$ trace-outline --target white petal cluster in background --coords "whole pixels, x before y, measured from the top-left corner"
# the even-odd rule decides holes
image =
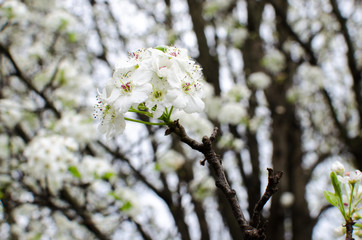
[[[54,195],[62,188],[65,178],[70,177],[68,167],[77,165],[79,160],[75,153],[79,147],[76,141],[72,138],[59,135],[39,135],[34,138],[27,146],[24,152],[25,157],[27,158],[27,162],[23,166],[23,171],[38,180],[43,188],[48,188]]]
[[[239,103],[235,102],[226,102],[220,110],[219,117],[219,121],[222,123],[238,124],[242,122],[247,116],[247,112],[244,106]]]
[[[89,117],[77,113],[73,111],[69,111],[62,114],[61,119],[55,123],[54,127],[54,131],[57,133],[72,137],[79,143],[88,143],[96,139],[96,130],[93,124],[93,120]]]
[[[169,172],[173,172],[177,170],[182,167],[182,166],[185,162],[185,159],[183,155],[174,150],[170,149],[165,152],[157,152],[157,160],[158,158],[157,164],[157,168],[161,171],[168,173]]]
[[[128,60],[118,63],[114,70],[113,76],[107,83],[105,88],[99,94],[96,106],[95,117],[101,119],[101,123],[99,129],[109,137],[122,133],[125,127],[125,123],[123,119],[126,112],[131,111],[143,112],[147,115],[156,119],[161,117],[165,112],[172,111],[171,109],[182,110],[188,113],[201,112],[204,108],[202,82],[202,72],[200,66],[196,64],[188,55],[187,50],[174,47],[157,47],[138,50],[130,54]]]
[[[263,72],[257,72],[250,74],[250,75],[248,79],[250,85],[258,89],[263,89],[267,88],[270,84],[271,83],[271,79],[268,75]]]
[[[17,21],[17,20],[25,17],[27,13],[27,9],[25,5],[21,2],[13,0],[8,0],[10,1],[5,1],[2,5],[0,9],[1,16],[3,16],[7,18],[9,20],[13,20]]]
[[[267,52],[265,56],[263,57],[262,61],[262,65],[269,71],[274,74],[276,74],[280,72],[285,68],[286,64],[286,60],[284,54],[278,50],[274,49]]]
[[[193,113],[189,114],[183,111],[174,111],[173,116],[172,114],[171,120],[179,120],[180,124],[185,127],[185,128],[190,136],[196,139],[201,141],[202,137],[211,135],[214,128],[213,124],[206,118],[204,114],[198,113]]]

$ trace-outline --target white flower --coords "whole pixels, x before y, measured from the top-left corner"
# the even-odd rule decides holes
[[[103,90],[102,94],[99,94],[98,98],[98,102],[95,106],[95,110],[94,117],[101,120],[101,122],[98,126],[98,128],[102,134],[106,134],[107,139],[111,139],[110,138],[118,135],[123,133],[124,130],[126,125],[122,112],[120,112],[116,111],[112,105],[108,104],[106,99],[108,98],[107,88],[103,89]]]
[[[127,214],[132,217],[135,217],[141,213],[143,204],[141,200],[136,192],[129,188],[119,188],[115,190],[114,194],[120,202],[122,204],[121,209],[122,212]]]
[[[183,110],[188,113],[199,112],[203,110],[205,105],[202,99],[204,96],[202,87],[202,83],[200,81],[202,76],[201,69],[198,65],[194,65],[192,61],[186,61],[180,62],[180,61],[171,66],[167,79],[171,87],[168,91],[166,97],[169,102],[175,107]]]
[[[235,139],[233,135],[230,133],[226,133],[225,135],[224,133],[217,143],[217,146],[220,148],[230,148],[239,151],[244,147],[244,142],[240,139]]]
[[[43,187],[48,187],[53,194],[56,194],[58,190],[62,187],[63,183],[70,175],[67,169],[71,166],[76,166],[78,163],[78,159],[74,152],[78,150],[78,145],[74,139],[58,135],[38,135],[29,143],[24,152],[25,157],[27,157],[27,162],[22,165],[22,169],[28,174],[40,181]]]
[[[184,156],[177,152],[171,149],[165,153],[161,152],[157,152],[157,157],[158,161],[157,161],[159,169],[160,170],[164,172],[173,172],[180,168],[181,168],[185,161],[185,160]]]
[[[83,143],[88,143],[96,138],[96,129],[94,128],[92,120],[88,117],[85,116],[80,113],[77,113],[73,111],[69,111],[62,114],[61,119],[57,122],[56,122],[54,127],[54,131],[60,134],[60,133],[64,135],[70,136],[77,140],[78,142]]]
[[[244,107],[239,103],[232,102],[228,102],[221,108],[218,117],[220,122],[222,123],[235,124],[239,124],[247,115],[247,113]]]
[[[324,74],[321,68],[316,66],[312,66],[308,64],[303,64],[298,70],[298,74],[300,77],[308,82],[308,84],[314,85],[314,86],[318,87],[318,88],[323,86],[323,82],[325,78]]]
[[[109,162],[104,159],[95,158],[90,156],[85,156],[87,157],[84,157],[80,165],[80,172],[82,176],[82,180],[89,181],[93,180],[96,177],[102,178],[103,177],[107,174],[113,174],[114,172],[113,168],[112,167],[109,163]]]
[[[262,72],[257,72],[250,74],[250,75],[248,79],[251,86],[252,86],[259,89],[264,89],[268,87],[270,85],[271,81],[270,77],[266,74]]]
[[[19,1],[13,0],[8,0],[0,4],[0,12],[1,16],[5,15],[8,19],[12,19],[21,20],[25,18],[27,13],[27,9],[25,4]]]
[[[346,228],[342,226],[340,226],[334,229],[334,234],[336,237],[340,237],[345,235],[346,233]]]
[[[214,16],[217,11],[225,10],[230,4],[230,0],[214,0],[210,1],[206,1],[204,5],[204,11],[207,16]]]
[[[210,118],[211,119],[215,120],[218,119],[219,113],[222,106],[222,101],[221,97],[215,96],[212,98],[207,98],[205,101],[205,110],[207,114]]]
[[[23,114],[23,106],[16,102],[10,99],[0,99],[0,118],[3,123],[9,127],[14,127],[18,122],[22,120]]]
[[[343,175],[345,170],[344,165],[338,161],[337,161],[333,163],[331,169],[334,172],[339,175]]]
[[[149,70],[145,69],[137,69],[140,67],[137,65],[125,65],[124,67],[116,69],[111,80],[106,87],[109,91],[109,95],[107,101],[119,112],[124,113],[128,111],[131,106],[135,106],[137,109],[137,105],[145,101],[148,97],[152,90],[152,85],[148,82],[151,80],[152,74]]]
[[[258,115],[254,116],[251,120],[250,118],[249,124],[248,126],[251,131],[255,133],[262,124],[263,123],[265,118],[263,117],[265,116],[259,116]]]
[[[236,48],[238,48],[242,47],[244,43],[248,36],[248,32],[246,28],[242,27],[237,27],[239,28],[234,28],[232,29],[230,34],[231,40],[233,44]]]
[[[213,195],[214,192],[216,188],[214,179],[208,176],[205,176],[201,177],[197,177],[191,181],[190,186],[192,193],[195,198],[199,200],[203,200],[208,197]]]
[[[156,119],[162,116],[163,113],[173,107],[174,111],[178,110],[182,110],[188,113],[202,112],[205,105],[203,99],[204,97],[201,68],[190,59],[186,50],[173,47],[160,46],[155,48],[142,49],[130,54],[128,61],[122,61],[116,65],[112,78],[107,83],[102,92],[98,95],[99,100],[96,106],[96,111],[95,116],[103,121],[100,127],[101,131],[105,133],[110,137],[123,132],[125,126],[124,119],[124,114],[129,111],[147,111],[148,115]],[[117,133],[113,133],[114,129]]]
[[[238,102],[244,99],[248,99],[250,95],[251,94],[249,89],[248,89],[246,85],[242,84],[235,84],[226,94],[226,98],[232,101]]]
[[[267,52],[267,53],[262,60],[262,63],[264,67],[272,73],[278,73],[284,69],[285,68],[286,60],[284,55],[279,50],[275,50],[275,49]]]
[[[345,172],[345,176],[341,177],[343,176],[338,175],[337,177],[339,181],[345,184],[350,183],[350,184],[354,184],[361,181],[362,179],[362,174],[359,170],[355,170],[351,172]]]
[[[47,15],[45,20],[44,23],[47,28],[51,31],[56,31],[58,30],[63,31],[67,31],[71,30],[76,23],[77,19],[67,11],[61,9],[57,9]]]
[[[109,183],[101,180],[95,180],[91,182],[91,187],[92,189],[97,195],[102,196],[107,196],[107,194],[111,191],[111,187]]]

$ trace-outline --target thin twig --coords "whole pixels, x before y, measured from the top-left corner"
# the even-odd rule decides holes
[[[256,226],[251,225],[245,218],[238,201],[235,190],[232,189],[226,178],[221,158],[214,150],[212,144],[216,137],[218,129],[216,127],[210,137],[204,136],[201,143],[189,137],[181,124],[177,120],[170,124],[169,124],[165,134],[167,135],[173,133],[177,135],[180,139],[180,140],[199,152],[203,153],[205,160],[201,162],[201,164],[207,161],[215,172],[215,184],[223,193],[231,206],[233,214],[237,221],[239,226],[243,233],[244,240],[262,240],[266,239],[265,230],[264,226],[260,226],[261,211],[266,203],[274,193],[278,190],[276,186],[279,182],[283,172],[277,172],[275,175],[272,169],[268,169],[269,173],[269,182],[266,190],[263,196],[258,203],[255,208],[253,216],[255,219]]]

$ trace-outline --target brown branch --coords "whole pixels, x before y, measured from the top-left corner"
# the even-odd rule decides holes
[[[135,224],[137,228],[137,229],[140,233],[142,236],[144,240],[152,240],[151,236],[143,229],[142,225],[135,220],[131,218],[128,218],[128,220]]]
[[[268,184],[266,189],[263,195],[259,201],[255,206],[252,218],[251,225],[255,227],[258,227],[260,223],[261,217],[261,212],[265,205],[275,192],[279,191],[278,190],[277,186],[283,174],[283,172],[279,171],[275,174],[273,170],[274,169],[268,168]]]
[[[350,219],[346,221],[346,226],[345,224],[346,230],[346,238],[344,239],[349,240],[354,240],[353,235],[353,225],[356,223],[351,219]]]
[[[349,33],[347,25],[347,19],[343,17],[338,7],[337,1],[335,0],[330,0],[330,2],[332,6],[332,10],[337,19],[339,23],[341,28],[341,32],[343,36],[347,46],[347,56],[348,66],[350,70],[352,76],[353,82],[353,90],[356,96],[356,101],[358,105],[358,111],[360,119],[360,122],[362,122],[362,97],[361,90],[362,86],[361,75],[362,71],[358,69],[357,62],[355,58],[355,53],[356,51],[354,47],[353,42]]]
[[[215,174],[215,184],[223,193],[230,205],[234,216],[243,234],[244,240],[262,240],[266,239],[265,231],[264,227],[259,228],[251,225],[245,218],[238,201],[235,190],[231,188],[226,178],[224,170],[220,156],[216,154],[212,146],[212,144],[215,139],[218,130],[216,127],[210,137],[204,136],[201,143],[198,142],[192,139],[187,135],[185,130],[178,120],[176,121],[168,125],[169,129],[167,129],[166,134],[174,133],[179,137],[181,141],[187,144],[192,148],[200,152],[205,156],[205,161],[209,163]],[[255,208],[257,209],[256,216],[260,216],[260,212],[263,208],[265,204],[269,199],[277,190],[276,186],[281,178],[282,173],[280,172],[274,175],[273,170],[269,169],[269,183],[266,192]]]
[[[60,198],[68,203],[76,213],[82,220],[82,224],[99,239],[103,240],[107,240],[111,238],[110,237],[103,233],[96,225],[91,216],[85,207],[80,205],[70,194],[66,189],[62,189],[59,196]]]
[[[30,79],[26,76],[17,64],[9,50],[7,48],[0,44],[0,54],[4,54],[9,60],[13,66],[15,70],[17,75],[28,88],[33,91],[38,95],[44,100],[46,104],[45,107],[46,107],[52,110],[57,117],[60,118],[61,114],[60,113],[56,108],[52,101],[41,91],[40,91],[32,84]]]
[[[280,22],[287,32],[292,38],[293,39],[298,42],[301,47],[303,48],[307,55],[308,61],[309,63],[313,65],[317,65],[317,59],[315,56],[310,42],[304,42],[293,29],[290,25],[287,20],[287,16],[280,6],[278,6],[276,2],[273,0],[268,0],[268,1],[273,7],[275,11],[277,17]]]

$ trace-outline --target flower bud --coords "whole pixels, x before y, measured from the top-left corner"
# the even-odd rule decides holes
[[[343,175],[344,171],[345,171],[344,166],[343,164],[338,161],[337,161],[333,163],[331,169],[334,172],[338,175]]]

